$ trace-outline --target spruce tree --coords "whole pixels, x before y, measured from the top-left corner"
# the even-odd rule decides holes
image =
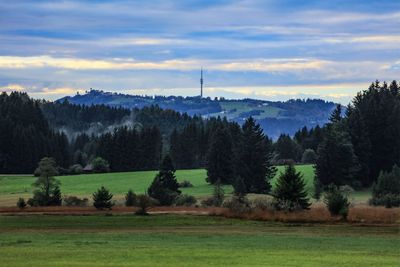
[[[62,202],[62,197],[60,187],[57,185],[56,185],[52,193],[52,196],[50,198],[49,205],[54,206],[61,206]]]
[[[330,184],[341,185],[345,185],[345,184],[353,186],[355,176],[359,169],[359,166],[357,158],[354,153],[353,148],[347,133],[340,128],[340,125],[334,124],[328,129],[324,140],[318,149],[315,167],[316,179],[318,179],[318,184],[323,188]]]
[[[218,182],[225,184],[233,183],[234,170],[233,169],[233,159],[232,142],[229,134],[227,130],[219,128],[214,134],[212,138],[211,145],[207,155],[207,177],[206,179],[208,183],[214,184]]]
[[[337,123],[341,121],[342,119],[342,108],[340,104],[338,104],[331,114],[330,118],[329,119],[330,122],[333,123]]]
[[[160,168],[159,172],[154,179],[152,183],[148,189],[148,195],[153,198],[159,201],[159,205],[171,205],[175,200],[177,196],[181,194],[181,192],[179,189],[179,184],[176,179],[175,174],[175,169],[172,163],[171,158],[167,155],[163,160],[162,164]]]
[[[93,206],[97,209],[111,209],[114,204],[112,201],[113,195],[103,186],[101,186],[101,187],[97,192],[93,193]]]
[[[131,190],[129,190],[126,195],[125,198],[125,206],[129,207],[130,206],[135,206],[137,201],[137,198],[135,193]]]
[[[224,198],[225,194],[222,186],[220,182],[218,181],[214,184],[213,199],[213,206],[219,207],[220,206],[221,206],[224,200]]]
[[[247,190],[246,186],[243,180],[240,176],[237,176],[233,185],[234,189],[234,194],[240,198],[244,197],[246,195],[247,191]]]
[[[269,151],[267,144],[267,139],[264,135],[260,125],[255,123],[254,119],[250,116],[245,122],[242,127],[242,136],[241,136],[239,153],[236,164],[237,173],[239,174],[246,186],[247,193],[267,193],[270,191],[271,187],[269,180],[275,176],[276,168],[271,163],[271,151]]]
[[[291,211],[298,208],[303,209],[308,209],[310,205],[306,190],[304,181],[303,176],[300,172],[296,172],[295,168],[292,164],[285,167],[285,173],[281,173],[277,180],[276,187],[273,194],[279,209],[285,209]]]

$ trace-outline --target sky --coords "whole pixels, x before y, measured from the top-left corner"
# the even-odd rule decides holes
[[[400,79],[400,0],[332,0],[328,1],[300,0],[223,0],[209,1],[205,0],[113,1],[60,1],[22,0],[14,1],[0,0],[0,91],[25,91],[35,98],[55,99],[91,89],[143,95],[176,95],[191,96],[199,94],[200,67],[204,68],[204,95],[212,97],[239,98],[254,98],[272,100],[286,100],[292,98],[320,98],[346,104],[360,91],[368,88],[369,84],[375,80],[390,81]]]

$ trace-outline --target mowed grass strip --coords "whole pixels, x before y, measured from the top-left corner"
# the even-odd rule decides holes
[[[364,227],[348,225],[288,225],[212,217],[159,215],[141,217],[128,216],[0,216],[0,250],[1,266],[203,266],[207,265],[214,266],[398,266],[400,245],[397,227]]]

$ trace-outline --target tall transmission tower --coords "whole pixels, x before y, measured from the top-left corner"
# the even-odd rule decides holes
[[[203,71],[201,67],[201,71],[200,86],[200,90],[201,88],[200,92],[200,96],[202,99],[203,95]]]

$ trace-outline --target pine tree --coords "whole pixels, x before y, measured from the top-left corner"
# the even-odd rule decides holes
[[[228,184],[233,182],[234,171],[233,168],[233,159],[232,142],[229,134],[226,129],[218,129],[215,133],[212,138],[211,146],[208,152],[207,157],[207,176],[206,181],[212,184],[219,182],[223,184]]]
[[[267,193],[270,191],[271,187],[269,180],[273,178],[277,169],[271,165],[271,151],[269,151],[266,143],[267,139],[264,135],[260,125],[255,123],[254,119],[250,116],[245,122],[242,127],[242,136],[240,142],[240,147],[236,165],[237,172],[243,180],[246,186],[247,193]]]
[[[306,190],[304,181],[303,176],[300,172],[296,172],[294,165],[289,165],[285,168],[285,172],[280,174],[277,181],[276,187],[273,194],[275,199],[277,203],[277,207],[281,209],[286,209],[290,211],[300,208],[301,209],[308,209],[310,205]]]
[[[352,145],[346,132],[340,129],[340,125],[333,125],[328,130],[322,143],[319,147],[317,154],[317,158],[315,167],[316,179],[318,179],[318,184],[323,188],[330,184],[341,185],[353,185],[355,181],[354,178],[359,169],[359,166],[357,158],[354,153]]]
[[[97,209],[111,209],[114,204],[112,201],[113,195],[103,186],[101,186],[101,187],[97,192],[93,193],[93,206]]]
[[[221,206],[224,200],[224,198],[225,194],[222,186],[220,182],[218,181],[214,184],[213,199],[213,206],[219,207],[220,206]]]
[[[247,191],[246,185],[245,184],[243,180],[240,176],[237,176],[233,185],[234,189],[234,194],[239,197],[244,197],[246,195]]]
[[[277,141],[275,145],[275,151],[278,155],[278,158],[282,160],[291,160],[296,162],[299,161],[301,153],[301,149],[297,143],[292,140],[290,136],[285,134],[281,134]]]
[[[54,189],[50,198],[50,200],[49,205],[54,206],[61,206],[62,202],[62,199],[60,187],[57,184]]]
[[[172,163],[171,158],[167,155],[163,160],[159,173],[157,174],[152,183],[148,189],[148,195],[153,198],[159,201],[159,205],[171,205],[175,200],[177,196],[181,194],[178,183],[175,176],[175,169]]]
[[[125,206],[129,207],[131,206],[135,206],[137,201],[136,202],[137,198],[136,200],[136,194],[131,190],[129,190],[126,195],[125,198]]]
[[[342,119],[342,108],[340,104],[338,104],[332,113],[329,119],[330,122],[333,123],[337,123],[341,121]]]

